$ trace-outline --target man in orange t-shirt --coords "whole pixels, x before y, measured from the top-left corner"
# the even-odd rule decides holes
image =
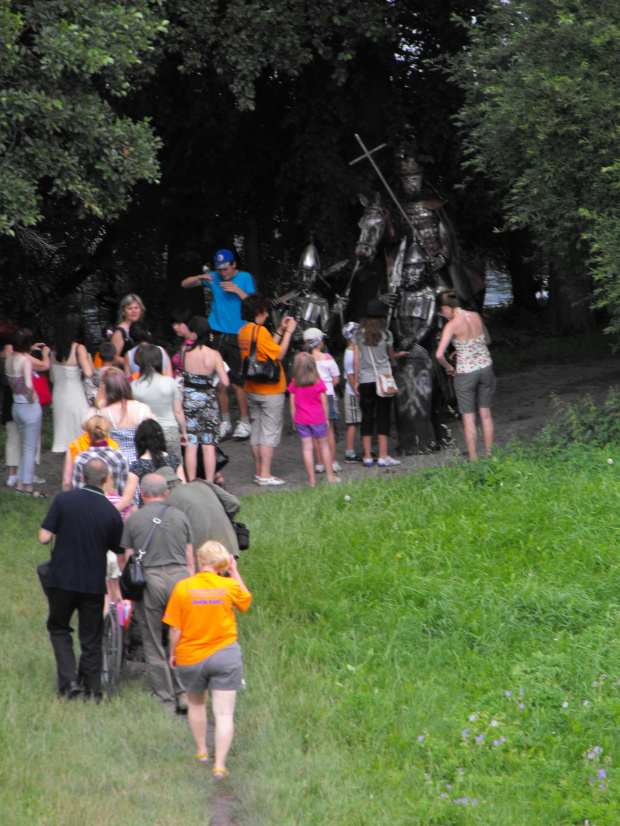
[[[213,772],[216,777],[223,777],[227,774],[225,762],[232,741],[234,728],[233,720],[236,692],[243,685],[243,659],[237,636],[234,607],[243,612],[248,609],[252,598],[238,571],[235,559],[221,543],[210,540],[201,545],[196,552],[200,573],[176,583],[162,620],[170,626],[170,667],[176,668],[188,695],[188,719],[197,747],[196,760],[207,763],[208,757],[206,742],[207,725],[206,706],[206,692],[210,687],[215,720],[215,760]],[[226,570],[230,571],[230,579],[218,575]]]

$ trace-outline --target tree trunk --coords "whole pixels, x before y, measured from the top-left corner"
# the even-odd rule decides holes
[[[569,331],[586,332],[594,332],[596,328],[595,316],[591,308],[591,291],[589,279],[584,276],[571,278],[569,282],[565,270],[560,264],[551,263],[549,267],[549,283],[548,290],[549,296],[547,310],[549,328],[553,334],[560,335]]]
[[[533,246],[529,230],[524,228],[507,233],[508,259],[508,268],[512,286],[513,300],[513,307],[516,313],[524,311],[529,313],[538,311],[539,307],[536,295],[539,288],[539,280],[535,277],[534,264],[532,260]]]

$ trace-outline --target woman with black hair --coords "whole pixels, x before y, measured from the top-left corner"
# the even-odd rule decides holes
[[[140,348],[153,343],[151,334],[146,325],[141,321],[131,323],[129,330],[130,338],[137,344],[132,349],[128,350],[124,357],[124,371],[127,378],[131,381],[132,376],[141,371],[138,361],[138,352]],[[172,376],[172,367],[170,359],[165,349],[160,346],[159,349],[162,355],[163,371],[167,376]]]
[[[52,371],[53,391],[52,395],[53,413],[53,441],[52,452],[65,453],[69,444],[80,436],[83,431],[83,423],[89,408],[82,382],[82,373],[90,379],[93,375],[94,370],[91,358],[83,343],[83,323],[80,314],[71,313],[64,317],[57,330],[55,343],[52,353]]]
[[[183,403],[188,439],[188,443],[185,452],[185,464],[189,481],[193,481],[196,477],[198,446],[202,445],[205,474],[208,481],[214,481],[216,466],[215,446],[220,418],[216,393],[217,379],[225,388],[230,384],[221,354],[209,347],[211,330],[206,319],[199,317],[193,317],[188,326],[190,331],[196,334],[196,339],[187,349],[183,355],[183,378],[184,382]]]
[[[168,452],[162,428],[155,419],[147,419],[138,426],[135,436],[135,445],[138,458],[130,464],[127,484],[120,501],[115,503],[115,507],[121,512],[132,503],[140,482],[145,475],[156,472],[160,467],[168,466],[172,468],[182,482],[186,481],[181,458]]]

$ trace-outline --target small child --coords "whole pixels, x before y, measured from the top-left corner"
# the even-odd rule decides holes
[[[105,375],[110,368],[114,366],[114,362],[116,357],[116,346],[110,341],[103,341],[99,346],[98,351],[95,356],[95,364],[93,376],[93,383],[98,389],[96,397],[94,401],[94,406],[99,408],[104,404],[104,399],[102,382]]]
[[[340,372],[338,366],[332,356],[323,352],[324,334],[317,328],[310,328],[304,331],[303,336],[307,351],[311,354],[316,363],[318,375],[325,385],[328,404],[328,415],[327,420],[328,432],[327,436],[330,449],[332,469],[336,473],[341,471],[341,467],[335,459],[335,437],[332,422],[340,419],[337,404],[337,400],[334,388],[339,382]],[[318,461],[315,467],[316,472],[321,473],[325,471],[325,463]],[[319,452],[317,448],[317,457]]]
[[[341,482],[340,478],[334,475],[327,433],[327,424],[328,406],[325,383],[319,378],[315,360],[307,353],[299,353],[295,359],[292,380],[289,386],[291,416],[302,441],[302,452],[305,466],[308,473],[310,486],[315,487],[315,472],[313,450],[313,437],[317,442],[321,457],[325,465],[328,482]]]
[[[344,400],[344,412],[347,428],[345,462],[349,463],[362,462],[361,457],[356,454],[354,447],[356,433],[361,423],[361,411],[358,397],[353,388],[352,381],[354,377],[354,346],[352,338],[359,325],[354,322],[348,322],[342,329],[342,335],[347,343],[347,347],[344,354],[344,370],[346,378],[346,384]]]

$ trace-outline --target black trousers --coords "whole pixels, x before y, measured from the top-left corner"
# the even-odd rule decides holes
[[[86,693],[101,694],[101,684],[103,620],[104,595],[83,593],[55,588],[50,588],[48,597],[49,611],[47,626],[56,661],[59,693],[67,692],[72,681],[82,684]],[[78,632],[81,654],[77,671],[72,636],[73,629],[69,623],[76,608],[78,613]]]
[[[360,407],[362,415],[361,430],[361,436],[381,435],[390,436],[392,398],[378,396],[376,392],[376,382],[359,383]]]

